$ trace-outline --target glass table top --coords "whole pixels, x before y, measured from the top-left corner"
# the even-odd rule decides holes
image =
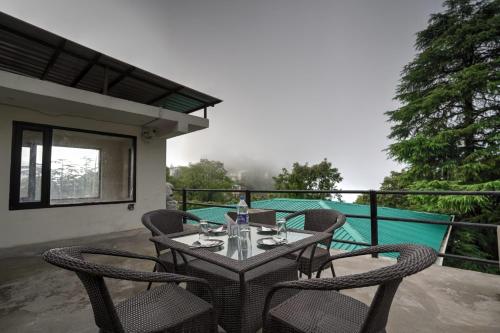
[[[244,241],[239,244],[238,238],[229,238],[227,234],[220,236],[210,235],[208,239],[218,239],[224,241],[224,245],[209,250],[213,252],[237,260],[244,260],[272,249],[273,248],[263,248],[257,245],[257,240],[263,238],[272,237],[272,234],[261,234],[258,232],[259,228],[255,226],[250,226],[250,240],[246,246]],[[287,238],[288,244],[307,238],[313,235],[293,230],[287,230]],[[172,238],[176,241],[190,246],[200,238],[198,233],[193,234]]]

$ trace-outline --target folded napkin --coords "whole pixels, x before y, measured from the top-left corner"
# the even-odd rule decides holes
[[[287,241],[286,239],[279,237],[273,236],[272,238],[275,242],[277,244],[286,243]]]
[[[194,247],[210,247],[219,244],[219,241],[217,240],[212,240],[208,239],[210,240],[198,240],[194,242],[191,246]]]

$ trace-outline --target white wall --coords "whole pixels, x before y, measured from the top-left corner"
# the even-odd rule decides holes
[[[9,247],[18,245],[118,231],[141,227],[140,216],[148,211],[165,207],[165,139],[154,139],[148,142],[141,139],[141,131],[140,127],[93,120],[79,117],[56,116],[27,109],[0,104],[0,248]],[[129,211],[126,204],[112,204],[20,210],[9,211],[9,194],[12,124],[14,120],[99,131],[137,136],[136,204],[134,211]]]

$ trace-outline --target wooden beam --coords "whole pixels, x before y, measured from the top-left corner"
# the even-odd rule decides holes
[[[85,76],[99,60],[102,55],[101,53],[97,53],[87,64],[85,67],[73,81],[70,85],[71,87],[75,87]]]
[[[136,68],[133,66],[132,66],[127,69],[127,70],[123,72],[117,77],[107,86],[107,90],[109,91],[110,90],[120,82],[132,73]],[[103,93],[103,91],[100,92]]]
[[[108,88],[109,74],[109,70],[107,66],[104,69],[104,75],[103,90],[103,94],[106,95],[108,94]]]
[[[40,77],[41,80],[44,80],[52,68],[54,64],[59,56],[65,45],[67,40],[63,39],[55,49],[44,70],[44,71]]]

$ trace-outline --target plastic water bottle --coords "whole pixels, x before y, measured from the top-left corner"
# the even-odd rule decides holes
[[[250,230],[249,225],[249,223],[248,206],[244,200],[244,195],[240,195],[240,200],[237,206],[237,218],[238,230],[241,238],[241,233]]]

